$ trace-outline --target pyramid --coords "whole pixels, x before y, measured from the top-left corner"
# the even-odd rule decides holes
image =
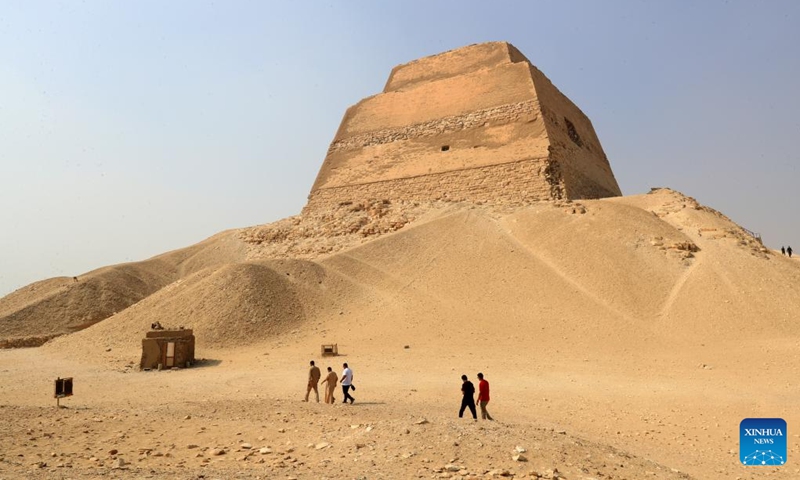
[[[392,71],[382,93],[364,99],[347,110],[312,188],[305,211],[323,210],[349,202],[377,199],[416,201],[438,200],[510,203],[563,199],[581,199],[620,196],[621,192],[590,120],[510,43],[492,42],[464,47],[397,66]]]

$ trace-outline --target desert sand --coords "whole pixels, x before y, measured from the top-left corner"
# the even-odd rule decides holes
[[[0,338],[29,338],[65,333],[39,347],[0,350],[0,478],[433,478],[700,479],[799,478],[797,434],[800,330],[798,326],[800,263],[767,249],[727,217],[674,190],[657,189],[648,194],[594,200],[536,202],[512,207],[451,202],[352,204],[320,216],[297,216],[268,225],[224,232],[197,245],[141,262],[109,267],[72,278],[46,280],[0,299]],[[744,467],[738,462],[739,422],[748,417],[782,417],[788,422],[788,463],[780,467]],[[195,329],[198,363],[187,370],[140,371],[141,340],[154,322]],[[302,403],[310,359],[339,372],[346,361],[355,372],[355,405]],[[457,417],[461,373],[476,383],[479,370],[491,382],[493,422]],[[73,376],[76,394],[55,406],[53,379]],[[341,356],[320,358],[322,343],[338,343]],[[103,297],[123,298],[112,312],[97,307]]]

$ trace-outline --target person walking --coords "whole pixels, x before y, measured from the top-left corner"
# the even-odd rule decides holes
[[[477,400],[481,410],[481,416],[483,420],[493,420],[493,419],[486,409],[486,407],[490,399],[489,390],[489,382],[484,379],[484,375],[482,373],[478,373],[477,376],[479,380],[479,384],[478,388],[479,392]]]
[[[793,251],[791,247],[792,246],[788,246],[786,250],[787,253],[790,259],[792,257],[792,253]]]
[[[338,377],[336,373],[332,371],[332,367],[327,367],[327,377],[320,383],[326,383],[326,387],[324,401],[329,404],[333,404],[335,400],[334,395],[334,390],[338,381]]]
[[[459,418],[463,418],[463,414],[466,408],[469,408],[475,421],[477,421],[477,415],[474,397],[475,388],[466,375],[461,375],[462,385],[461,389],[462,395],[462,401],[459,413]]]
[[[308,402],[309,395],[312,389],[313,389],[316,395],[316,401],[319,402],[320,398],[319,399],[318,385],[321,374],[319,368],[315,366],[315,362],[310,360],[310,366],[308,380],[307,390],[304,401]]]
[[[342,365],[344,369],[342,373],[341,382],[344,398],[342,403],[346,403],[349,398],[352,405],[355,400],[349,393],[349,391],[352,385],[353,373],[351,369],[349,368],[347,362]]]
[[[781,249],[782,255],[786,255],[786,250],[782,245]]]

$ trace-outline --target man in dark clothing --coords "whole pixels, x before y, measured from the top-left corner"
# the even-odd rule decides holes
[[[782,255],[785,255],[786,254],[786,250],[782,245],[781,249]]]
[[[477,421],[477,417],[476,406],[474,400],[475,387],[468,379],[466,375],[461,375],[462,385],[461,389],[462,393],[462,403],[459,412],[459,418],[463,418],[463,414],[466,408],[469,407],[474,420]]]
[[[786,250],[789,257],[791,258],[792,256],[792,251],[793,253],[791,246],[788,246]]]

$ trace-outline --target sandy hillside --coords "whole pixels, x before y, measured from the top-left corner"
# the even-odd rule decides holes
[[[644,195],[589,201],[505,206],[453,204],[346,204],[328,218],[292,218],[273,224],[222,234],[198,245],[129,266],[107,267],[117,278],[132,270],[130,306],[81,331],[61,336],[36,349],[0,350],[0,370],[8,380],[0,391],[4,429],[13,433],[0,442],[1,478],[100,476],[205,478],[483,478],[499,475],[577,478],[799,478],[800,471],[791,460],[800,454],[791,425],[798,425],[798,328],[800,263],[769,251],[726,217],[675,191],[663,189]],[[195,329],[200,367],[166,372],[138,372],[141,340],[153,321]],[[738,425],[746,417],[782,417],[790,424],[789,465],[748,469],[738,463]],[[355,367],[358,400],[354,406],[302,404],[307,364],[325,342],[338,343],[344,356],[319,362],[340,372],[343,360]],[[485,372],[492,385],[493,423],[454,419],[461,373]],[[72,279],[54,279],[22,289],[0,301],[0,329],[28,304],[44,310],[75,287]],[[52,408],[52,378],[75,375],[78,391],[61,412]],[[512,459],[516,445],[525,449],[523,463]]]

